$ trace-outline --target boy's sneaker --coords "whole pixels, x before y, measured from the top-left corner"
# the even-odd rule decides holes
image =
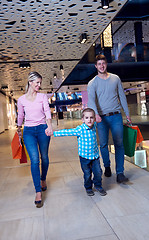
[[[119,183],[128,182],[129,181],[128,177],[127,179],[123,173],[121,173],[117,175],[117,182]]]
[[[111,172],[111,168],[109,167],[105,167],[105,170],[104,175],[107,177],[111,177],[112,173]]]
[[[94,191],[92,190],[86,190],[88,196],[94,196]]]
[[[102,188],[95,188],[97,192],[98,191],[101,196],[103,196],[107,195],[107,192]]]

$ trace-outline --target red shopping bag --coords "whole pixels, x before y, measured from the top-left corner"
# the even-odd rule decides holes
[[[144,140],[140,130],[138,126],[137,125],[135,126],[129,126],[132,128],[136,130],[137,130],[137,136],[136,143],[140,143]]]
[[[12,140],[11,145],[13,159],[21,159],[22,155],[22,145],[19,139],[19,136],[17,132],[16,132]]]
[[[20,163],[27,163],[27,158],[26,153],[24,147],[24,143],[23,145],[21,141],[20,141],[18,133],[16,132],[13,138],[11,143],[12,153],[13,159],[20,159]]]
[[[20,159],[20,164],[23,163],[27,163],[27,158],[26,153],[24,147],[24,145],[22,145],[22,155]]]

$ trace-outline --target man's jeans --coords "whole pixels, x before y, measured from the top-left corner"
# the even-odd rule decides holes
[[[24,142],[25,145],[29,155],[31,162],[31,171],[34,184],[36,192],[41,192],[41,188],[40,179],[44,181],[46,178],[47,173],[49,164],[48,151],[50,141],[50,137],[45,135],[45,129],[47,128],[47,124],[42,124],[37,126],[31,127],[24,126],[23,136]],[[39,152],[40,150],[41,160],[41,176],[40,178],[39,157]]]
[[[84,186],[86,189],[87,190],[91,190],[92,188],[93,183],[96,188],[101,188],[102,186],[102,170],[100,164],[99,157],[98,159],[90,160],[84,158],[80,156],[79,155],[80,159],[81,167],[84,174]],[[92,172],[94,176],[93,177],[93,181],[92,178]]]
[[[123,173],[124,169],[124,155],[123,136],[123,122],[122,118],[121,113],[110,116],[102,116],[102,120],[101,122],[97,124],[98,133],[99,137],[100,148],[101,154],[103,159],[104,167],[109,167],[110,165],[109,154],[108,147],[109,129],[111,129],[111,131],[115,148],[115,152],[116,170],[116,174]]]

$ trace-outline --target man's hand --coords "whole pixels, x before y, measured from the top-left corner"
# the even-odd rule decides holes
[[[132,122],[130,117],[128,116],[126,116],[127,120],[127,125],[132,125]]]
[[[97,113],[96,115],[96,122],[98,123],[102,121],[102,119]]]

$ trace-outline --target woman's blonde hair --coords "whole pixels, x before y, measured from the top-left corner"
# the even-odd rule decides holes
[[[29,89],[29,82],[33,82],[34,81],[38,78],[42,79],[42,77],[39,73],[34,71],[35,72],[30,72],[28,76],[28,82],[26,86],[26,91],[25,92],[27,93]]]

